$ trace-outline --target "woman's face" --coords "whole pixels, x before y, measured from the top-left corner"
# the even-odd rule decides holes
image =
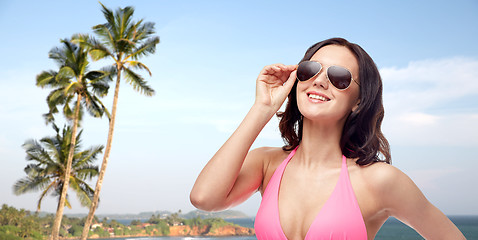
[[[358,82],[359,76],[358,77],[359,70],[358,63],[353,53],[344,46],[336,45],[328,45],[321,48],[312,56],[311,60],[316,61],[322,64],[322,68],[319,74],[308,80],[304,81],[299,81],[297,85],[297,102],[299,110],[305,118],[314,121],[322,121],[335,122],[344,121],[350,112],[356,108],[359,102],[359,86],[356,82],[352,81],[350,86],[345,90],[340,90],[334,87],[329,81],[326,75],[326,69],[333,65],[344,67],[350,71],[354,80]]]

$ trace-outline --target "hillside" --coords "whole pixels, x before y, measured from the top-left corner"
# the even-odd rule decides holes
[[[252,218],[241,211],[229,210],[218,212],[207,212],[199,210],[194,210],[184,214],[178,214],[179,217],[186,219],[191,219],[196,217],[207,218],[221,218],[225,219],[238,218]],[[97,214],[96,216],[100,219],[107,218],[109,219],[124,220],[149,219],[152,215],[159,216],[157,215],[164,216],[174,214],[173,212],[161,210],[160,211],[142,212],[135,214]],[[74,217],[81,218],[86,217],[86,214],[81,213],[77,214],[65,214],[69,217]],[[44,216],[51,213],[40,212],[40,216]]]

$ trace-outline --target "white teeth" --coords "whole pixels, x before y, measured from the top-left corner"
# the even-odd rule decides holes
[[[323,101],[327,101],[327,98],[324,97],[319,95],[311,94],[309,96],[310,98],[319,100]]]

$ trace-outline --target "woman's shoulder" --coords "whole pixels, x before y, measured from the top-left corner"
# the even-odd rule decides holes
[[[374,180],[386,180],[396,175],[405,174],[393,165],[383,162],[374,162],[374,163],[368,165],[362,166],[361,167],[360,165],[361,171]]]
[[[415,184],[413,182],[406,174],[396,167],[386,163],[382,162],[376,162],[366,166],[361,166],[359,171],[363,181],[364,181],[376,192],[381,194],[392,191],[397,190],[397,188],[403,189],[410,188],[415,188]]]
[[[286,156],[291,152],[289,151],[285,151],[280,147],[262,147],[258,148],[251,150],[249,154],[255,157],[266,158],[273,158],[283,156],[285,155]]]
[[[252,155],[250,157],[263,161],[265,169],[270,168],[267,166],[272,166],[279,165],[283,160],[287,158],[291,151],[286,151],[284,150],[280,147],[261,147],[255,149],[251,151],[248,155]]]

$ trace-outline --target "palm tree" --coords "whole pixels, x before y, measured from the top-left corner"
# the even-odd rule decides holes
[[[85,49],[66,39],[61,41],[63,46],[54,48],[49,52],[49,58],[53,59],[60,67],[58,72],[52,70],[48,71],[44,71],[37,76],[36,82],[37,86],[53,88],[53,89],[46,99],[49,106],[49,111],[45,116],[47,123],[54,121],[54,114],[58,112],[58,105],[63,105],[63,112],[66,117],[72,124],[71,142],[69,152],[66,163],[66,169],[60,199],[53,226],[52,233],[52,239],[58,239],[59,231],[63,213],[70,176],[70,171],[74,154],[74,150],[76,138],[75,138],[80,120],[82,116],[82,106],[86,107],[89,113],[95,117],[100,117],[105,113],[109,116],[108,112],[98,97],[106,95],[109,87],[107,82],[111,73],[106,69],[103,71],[88,71],[88,55]],[[69,105],[76,99],[73,107]]]
[[[143,22],[143,20],[133,21],[132,17],[134,12],[134,8],[129,6],[124,8],[119,8],[114,12],[100,3],[102,7],[102,11],[107,22],[93,27],[94,33],[98,36],[100,40],[88,35],[78,35],[75,40],[88,48],[93,60],[98,60],[106,58],[112,59],[116,72],[116,83],[112,109],[109,125],[108,137],[102,164],[95,189],[94,199],[89,212],[84,228],[81,239],[86,239],[97,205],[110,153],[114,130],[120,82],[122,73],[123,73],[127,83],[131,84],[133,88],[139,92],[148,96],[152,96],[155,92],[146,82],[143,77],[133,70],[146,70],[151,75],[149,68],[144,64],[138,61],[139,58],[146,56],[155,52],[156,46],[159,42],[159,37],[151,35],[155,34],[154,23],[150,22]]]
[[[41,191],[41,194],[37,204],[37,211],[41,210],[41,203],[45,196],[49,195],[58,196],[58,208],[63,208],[60,204],[60,197],[64,191],[65,176],[70,172],[66,166],[73,135],[71,127],[64,127],[61,133],[57,126],[53,123],[53,127],[56,132],[56,136],[42,138],[40,141],[32,140],[28,140],[22,145],[26,152],[26,161],[32,162],[26,166],[24,170],[27,176],[17,181],[13,186],[13,190],[16,195],[32,192]],[[103,146],[96,146],[92,147],[87,150],[80,150],[80,139],[82,131],[80,131],[75,139],[74,151],[71,172],[69,179],[69,186],[76,194],[82,206],[90,206],[94,191],[87,183],[86,180],[90,180],[98,175],[98,166],[92,164],[103,150]],[[66,205],[71,208],[68,198],[66,196]]]

